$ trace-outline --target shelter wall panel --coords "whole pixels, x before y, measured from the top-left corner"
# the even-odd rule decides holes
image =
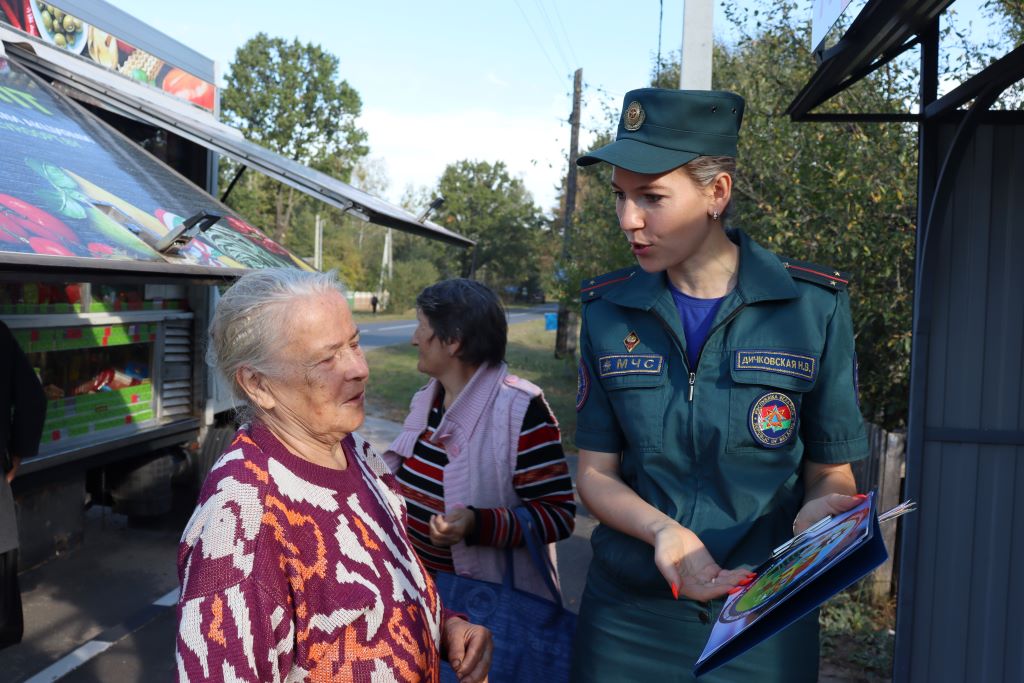
[[[897,660],[899,681],[1024,681],[1024,620],[1019,616],[1024,600],[1024,469],[1024,446],[1013,441],[1024,428],[1024,304],[1024,144],[1024,132],[1015,132],[1011,125],[982,125],[963,155],[951,196],[936,199],[947,204],[940,222],[932,226],[922,281],[932,283],[931,291],[919,293],[918,332],[927,340],[914,382],[926,386],[919,415],[924,415],[924,439],[908,449],[908,478],[921,509],[904,539],[910,561],[902,573]],[[942,131],[940,148],[950,145],[954,130],[951,125]],[[1008,445],[994,445],[986,440],[1009,440]]]
[[[992,128],[982,129],[993,162],[988,166],[993,170],[988,179],[991,189],[987,210],[990,227],[987,287],[984,346],[981,350],[984,361],[981,424],[984,429],[1024,430],[1024,395],[1021,388],[1024,367],[1024,316],[1019,314],[1024,307],[1024,267],[1024,235],[1020,217],[1024,215],[1024,194],[1021,190],[1021,182],[1024,178],[1024,157],[1019,153],[1024,147],[1024,133],[1006,127],[1001,130],[1002,135],[995,135]]]
[[[1020,575],[1012,574],[1012,546],[1007,541],[1015,535],[1012,516],[1004,513],[1014,509],[1016,470],[1020,454],[1016,448],[1005,446],[986,446],[978,448],[979,469],[977,483],[977,500],[973,518],[965,513],[963,526],[971,530],[973,546],[968,557],[971,562],[971,576],[966,586],[1007,586]],[[1005,664],[1000,656],[1004,646],[1005,634],[1014,630],[1014,615],[1010,615],[1008,603],[992,590],[977,591],[977,598],[970,600],[967,616],[968,633],[967,646],[967,661],[978,662],[979,668],[974,678],[980,681],[996,681],[1009,680],[1004,675]],[[959,552],[955,545],[948,550],[952,554]],[[970,594],[970,590],[960,590],[965,594]]]

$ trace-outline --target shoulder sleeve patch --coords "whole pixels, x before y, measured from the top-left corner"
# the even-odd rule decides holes
[[[809,262],[799,261],[792,259],[782,259],[782,264],[793,278],[814,283],[836,291],[841,291],[848,288],[850,281],[850,274],[836,269]]]
[[[632,266],[588,279],[582,281],[581,285],[580,294],[581,302],[586,303],[597,299],[612,286],[626,281],[632,278],[636,271],[636,267]]]

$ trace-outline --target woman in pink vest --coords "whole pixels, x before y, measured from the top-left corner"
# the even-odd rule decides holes
[[[554,542],[572,535],[575,510],[572,485],[557,422],[538,387],[510,373],[504,361],[508,327],[504,308],[494,292],[479,282],[452,278],[426,288],[417,299],[418,326],[411,341],[419,350],[418,370],[432,377],[428,384],[413,396],[403,430],[384,457],[396,475],[408,505],[408,532],[414,548],[428,569],[500,583],[505,573],[506,548],[514,548],[514,575],[517,588],[551,599],[543,577],[529,559],[514,508],[527,507],[554,561]]]

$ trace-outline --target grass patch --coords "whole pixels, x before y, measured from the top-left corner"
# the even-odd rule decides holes
[[[383,322],[387,322],[403,320],[416,320],[416,314],[415,309],[410,309],[406,311],[400,312],[379,313],[375,314],[363,311],[352,313],[353,318],[356,323]]]
[[[889,681],[891,676],[894,646],[895,608],[892,603],[877,605],[872,603],[866,590],[859,586],[855,586],[829,599],[822,607],[820,614],[822,658],[839,668],[858,672],[858,680],[873,681]]]
[[[547,399],[560,423],[565,450],[575,450],[574,437],[576,423],[575,400],[577,377],[575,361],[568,359],[556,359],[554,355],[555,331],[544,331],[544,320],[534,321],[510,325],[506,360],[512,372],[536,384],[544,390]],[[367,396],[371,413],[400,422],[407,416],[410,397],[429,380],[416,370],[417,350],[409,345],[376,348],[366,352],[371,375]]]

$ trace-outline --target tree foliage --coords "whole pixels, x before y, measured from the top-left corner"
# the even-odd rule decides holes
[[[447,166],[439,181],[438,192],[446,200],[433,216],[434,221],[478,243],[471,249],[423,246],[422,251],[433,251],[433,260],[441,277],[473,276],[500,292],[517,287],[532,277],[539,278],[540,268],[538,255],[542,239],[550,236],[541,213],[521,180],[510,175],[503,161],[493,162],[463,160]]]
[[[367,154],[366,133],[355,124],[362,105],[358,92],[338,76],[339,60],[316,44],[274,38],[260,32],[239,48],[229,69],[221,99],[221,109],[226,121],[240,129],[246,138],[288,158],[315,168],[347,182],[359,159]],[[273,238],[287,245],[289,229],[300,195],[290,187],[255,174],[249,174],[244,186],[233,190],[232,207],[262,225],[274,225]],[[236,163],[224,162],[223,187],[238,169]],[[235,196],[235,191],[247,196]]]

